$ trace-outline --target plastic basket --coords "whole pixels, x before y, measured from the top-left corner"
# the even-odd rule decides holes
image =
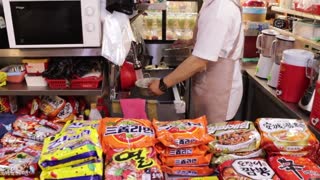
[[[101,81],[102,81],[102,77],[98,77],[100,78],[83,78],[75,79],[71,80],[71,88],[74,89],[94,89],[98,88]]]
[[[69,84],[68,80],[64,79],[46,79],[47,83],[48,81],[48,86],[53,89],[64,89],[69,88]]]

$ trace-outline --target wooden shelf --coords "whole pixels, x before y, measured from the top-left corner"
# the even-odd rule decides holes
[[[297,16],[311,19],[320,20],[320,16],[318,15],[311,14],[302,12],[289,9],[282,8],[277,6],[272,6],[271,9],[273,11],[281,13],[284,13]]]

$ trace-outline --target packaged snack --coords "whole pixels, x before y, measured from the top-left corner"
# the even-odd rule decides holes
[[[0,113],[10,113],[10,105],[9,98],[6,96],[0,96]]]
[[[62,131],[68,131],[66,130],[72,129],[81,128],[89,126],[94,128],[98,130],[99,124],[100,121],[96,120],[71,120],[73,121],[68,121],[63,128]]]
[[[171,175],[188,176],[205,176],[212,175],[214,171],[214,169],[207,167],[209,166],[197,167],[191,167],[193,166],[187,167],[174,167],[162,166],[162,168],[163,172],[167,173]]]
[[[209,165],[213,154],[205,154],[207,155],[194,156],[196,155],[188,156],[184,156],[166,157],[161,155],[160,158],[163,164],[167,166],[207,166]]]
[[[30,115],[33,116],[37,116],[39,113],[40,109],[39,109],[41,101],[38,97],[34,98],[31,100],[32,101],[27,104],[31,106],[29,108],[30,110]]]
[[[73,108],[73,114],[77,115],[78,114],[80,113],[79,108],[80,104],[77,98],[76,98],[72,96],[70,97],[71,96],[67,97],[67,102],[69,102]]]
[[[100,160],[100,162],[90,162],[72,166],[66,167],[50,170],[46,170],[42,171],[40,178],[43,179],[48,179],[52,180],[57,179],[77,179],[82,180],[80,179],[87,180],[85,179],[92,180],[102,180],[103,178],[103,164]]]
[[[75,116],[73,107],[72,106],[69,102],[67,102],[62,109],[53,120],[53,122],[58,123],[66,123],[67,121],[74,120],[76,116]]]
[[[107,164],[105,172],[105,180],[142,180],[146,179],[155,180],[159,180],[164,179],[163,174],[159,165],[156,155],[155,150],[151,147],[147,148],[142,148],[122,150],[117,153],[114,152],[108,155],[112,155],[112,161]]]
[[[3,146],[6,147],[12,147],[29,146],[41,146],[42,148],[42,143],[37,141],[32,140],[25,138],[15,136],[11,133],[6,133],[0,141]]]
[[[39,178],[35,177],[0,177],[0,180],[39,180]]]
[[[264,118],[263,118],[257,120],[257,124],[259,129],[261,133],[262,138],[261,147],[268,152],[295,152],[308,151],[312,153],[317,150],[319,146],[319,142],[314,135],[308,128],[303,120],[289,119]]]
[[[149,120],[139,119],[135,119],[113,118],[105,118],[101,120],[99,127],[99,133],[101,136],[101,143],[104,151],[107,152],[109,148],[116,149],[136,148],[140,148],[154,146],[156,142],[155,133],[151,123]]]
[[[40,110],[47,116],[52,118],[56,116],[62,110],[66,103],[67,102],[63,99],[57,96],[43,96],[41,99]]]
[[[246,159],[230,160],[225,162],[218,166],[220,180],[238,179],[245,180],[259,180],[264,179],[281,180],[271,168],[265,160],[257,158],[258,159]]]
[[[59,133],[54,136],[45,139],[44,143],[43,148],[39,162],[40,167],[44,170],[50,170],[79,164],[85,162],[93,160],[98,160],[102,159],[102,150],[99,143],[99,137],[96,129],[89,127],[85,127],[83,128],[71,129]]]
[[[216,123],[208,126],[208,132],[213,138],[214,136],[214,141],[210,142],[209,146],[212,152],[216,154],[223,154],[221,153],[228,154],[226,153],[244,152],[253,151],[259,148],[261,139],[259,132],[255,129],[254,123],[247,121],[231,121],[229,122]]]
[[[195,119],[190,119],[174,121],[161,121],[153,120],[153,125],[156,131],[157,139],[163,144],[168,147],[175,148],[193,147],[205,144],[209,142],[213,141],[213,138],[207,134],[207,121],[205,116]]]
[[[22,147],[20,148],[4,148],[0,149],[0,176],[27,176],[36,174],[38,168],[37,163],[40,153],[41,152],[28,147]]]
[[[276,172],[281,179],[299,180],[304,179],[319,179],[320,177],[320,168],[317,164],[313,163],[310,159],[306,158],[287,156],[271,156],[273,157],[269,157],[268,161],[273,170]]]
[[[173,148],[165,147],[163,144],[159,143],[158,142],[155,147],[158,153],[162,155],[163,156],[171,157],[176,156],[182,156],[186,155],[195,156],[202,156],[208,153],[209,147],[206,145],[202,145],[194,147],[178,148]]]
[[[40,119],[34,116],[24,115],[25,116],[18,117],[16,121],[14,122],[13,126],[15,130],[22,130],[26,131],[31,130],[36,130],[40,127],[43,126],[47,126],[45,127],[50,128],[56,132],[58,132],[61,130],[61,126],[57,124],[53,123],[43,119]]]
[[[265,152],[261,149],[251,152],[242,152],[231,154],[223,154],[217,157],[213,157],[211,163],[213,165],[219,165],[225,162],[226,161],[230,160],[243,159],[256,158],[261,157],[261,158],[265,156]]]
[[[0,114],[0,140],[6,133],[11,132],[12,132],[12,125],[16,119],[16,116],[11,114],[6,113],[4,114]]]

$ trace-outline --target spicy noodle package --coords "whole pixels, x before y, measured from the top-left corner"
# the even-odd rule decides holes
[[[155,129],[158,140],[164,145],[168,147],[175,148],[193,147],[201,145],[206,144],[214,139],[207,133],[207,121],[205,115],[196,119],[190,119],[174,121],[161,121],[153,120],[153,125]]]
[[[101,138],[101,144],[105,153],[110,149],[124,149],[149,147],[154,146],[156,142],[155,133],[151,123],[149,120],[139,119],[112,118],[105,118],[100,121],[99,129],[99,133]]]
[[[256,122],[261,133],[262,137],[261,147],[267,151],[268,153],[271,152],[276,156],[276,153],[280,154],[280,152],[308,152],[312,154],[317,150],[319,146],[319,142],[314,135],[308,128],[306,124],[305,124],[303,120],[289,119],[264,118],[261,118]]]

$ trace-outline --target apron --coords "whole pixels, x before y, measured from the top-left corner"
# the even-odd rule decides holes
[[[207,116],[208,123],[213,123],[222,122],[226,120],[228,109],[229,102],[232,86],[235,62],[239,60],[232,59],[238,44],[240,37],[242,26],[240,25],[239,33],[234,43],[234,47],[229,53],[227,58],[223,58],[219,57],[218,61],[215,62],[211,61],[207,64],[207,69],[203,72],[198,73],[193,80],[193,89],[192,98],[195,116],[198,117],[203,115]],[[240,5],[232,0],[237,6],[241,10]]]

